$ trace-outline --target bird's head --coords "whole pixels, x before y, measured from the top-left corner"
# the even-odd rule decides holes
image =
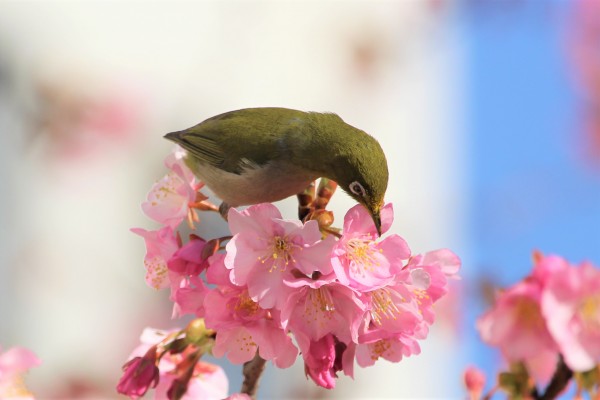
[[[370,136],[360,130],[359,140],[352,144],[334,160],[337,177],[332,177],[345,192],[367,209],[373,220],[378,233],[381,237],[381,221],[380,212],[384,204],[384,197],[387,189],[389,173],[384,152],[378,142]]]
[[[341,179],[338,178],[338,183],[344,191],[350,195],[355,200],[366,208],[372,218],[379,236],[381,236],[381,221],[380,212],[384,204],[384,197],[387,186],[387,169],[384,173],[373,170],[368,170],[363,173],[348,174],[348,177]]]

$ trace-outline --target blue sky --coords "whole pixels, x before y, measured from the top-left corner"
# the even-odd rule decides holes
[[[565,33],[567,9],[558,2],[500,2],[483,7],[465,7],[463,15],[464,37],[467,44],[466,60],[467,126],[471,153],[468,171],[470,184],[469,225],[469,241],[474,252],[465,261],[472,264],[464,271],[476,277],[487,277],[497,286],[506,286],[514,283],[528,273],[531,267],[531,253],[533,249],[561,255],[576,263],[588,259],[600,265],[600,169],[583,159],[584,134],[581,130],[581,100],[575,86],[573,65],[569,63]],[[482,351],[481,343],[473,336],[470,340],[472,359],[486,368],[492,374],[496,367],[490,361],[490,351]],[[470,327],[485,305],[474,292],[467,323]]]

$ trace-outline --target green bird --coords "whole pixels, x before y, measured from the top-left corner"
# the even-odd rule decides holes
[[[302,192],[311,182],[322,177],[333,180],[348,194],[367,209],[372,217],[377,230],[381,234],[380,211],[383,205],[388,182],[388,170],[385,155],[380,145],[372,136],[344,122],[338,115],[330,113],[306,112],[285,108],[249,108],[224,113],[210,118],[188,129],[167,134],[166,138],[178,144],[188,152],[185,161],[195,175],[207,185],[226,205],[232,207],[277,201]]]

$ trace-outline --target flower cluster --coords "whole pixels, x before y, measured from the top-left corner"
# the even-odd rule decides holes
[[[0,399],[20,399],[25,400],[34,398],[33,396],[25,386],[23,376],[30,368],[40,365],[40,360],[28,349],[20,347],[13,347],[3,352],[0,350]]]
[[[202,186],[182,162],[182,153],[177,150],[165,162],[171,172],[155,184],[142,207],[146,214],[164,226],[154,231],[134,229],[146,242],[146,282],[155,289],[170,288],[175,316],[190,314],[202,319],[208,328],[215,332],[211,353],[237,364],[246,363],[258,356],[280,368],[291,367],[300,352],[304,361],[306,375],[321,387],[334,388],[338,371],[352,377],[355,360],[360,367],[371,366],[380,358],[395,362],[420,351],[418,340],[425,339],[434,320],[433,304],[447,292],[448,278],[456,278],[460,265],[459,257],[445,249],[412,256],[405,239],[395,234],[380,239],[371,217],[363,206],[358,205],[347,211],[340,235],[330,229],[323,233],[315,219],[304,222],[284,219],[275,205],[265,203],[251,206],[242,211],[231,209],[227,217],[232,237],[206,240],[193,234],[185,242],[177,229],[183,221],[198,221],[195,210],[216,210],[198,190]],[[392,204],[387,204],[381,211],[381,231],[389,231],[393,218]]]
[[[511,365],[511,371],[501,374],[500,386],[512,394],[526,394],[536,390],[535,385],[552,383],[561,372],[568,375],[575,374],[579,383],[579,390],[591,390],[600,383],[598,368],[600,361],[600,269],[587,262],[577,266],[556,255],[545,256],[535,251],[533,272],[520,282],[498,293],[495,305],[476,322],[482,338],[487,344],[499,347],[504,357]],[[469,381],[477,374],[471,371]]]

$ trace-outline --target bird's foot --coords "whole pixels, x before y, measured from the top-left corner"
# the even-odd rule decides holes
[[[324,236],[331,234],[341,238],[340,229],[333,227],[334,217],[333,212],[327,210],[319,209],[312,212],[307,216],[307,220],[316,220],[319,226],[320,230]]]
[[[321,178],[317,192],[316,197],[313,203],[316,210],[323,210],[325,209],[336,190],[338,185],[335,181],[325,178]]]
[[[331,226],[334,220],[333,212],[329,211],[325,209],[337,187],[337,183],[327,178],[321,178],[318,189],[315,188],[315,182],[313,182],[301,193],[297,195],[299,203],[298,210],[299,217],[301,221],[306,222],[310,220],[316,220],[322,233],[325,235],[332,234],[340,237],[339,230]]]
[[[308,215],[314,211],[314,207],[313,204],[315,199],[316,189],[315,180],[309,184],[309,185],[302,193],[297,194],[298,202],[298,216],[301,221],[305,222]]]
[[[337,185],[335,181],[325,178],[321,178],[317,189],[314,181],[301,193],[297,194],[298,202],[299,202],[298,211],[299,219],[306,223],[307,217],[316,210],[325,210],[328,203],[335,192]]]

